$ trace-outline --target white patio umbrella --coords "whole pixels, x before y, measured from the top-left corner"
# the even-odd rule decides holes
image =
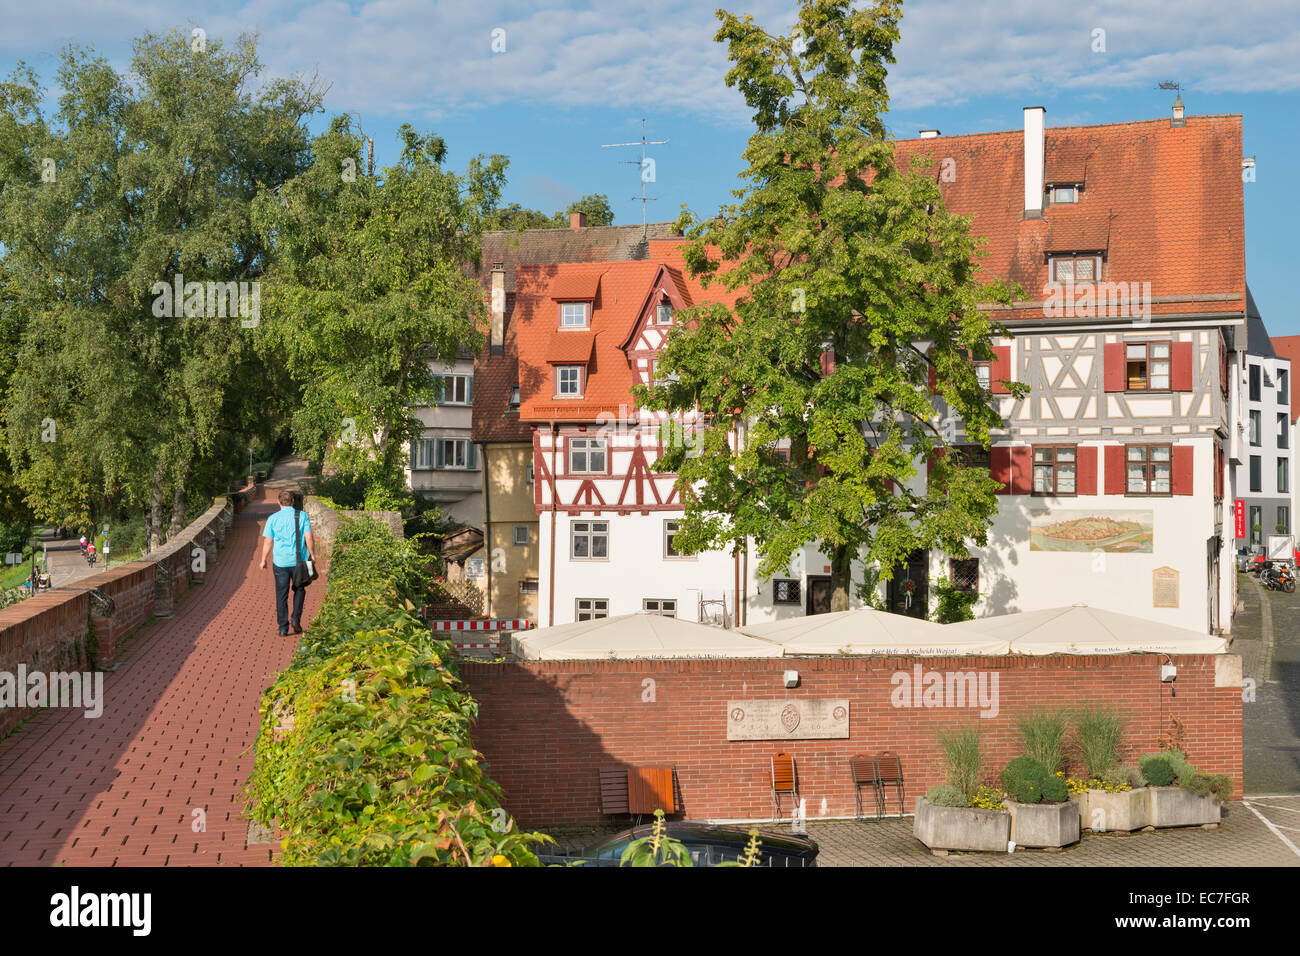
[[[989,637],[1009,641],[1011,652],[1041,655],[1056,653],[1083,654],[1153,653],[1174,654],[1217,654],[1226,652],[1227,640],[1193,630],[1077,603],[1068,607],[1013,613],[951,624],[945,629],[962,633],[980,633]]]
[[[792,618],[770,623],[741,627],[742,633],[782,645],[786,656],[836,654],[937,656],[996,655],[1008,653],[1008,641],[974,632],[961,632],[927,621],[868,608]]]
[[[730,630],[654,614],[635,613],[573,623],[512,634],[512,648],[515,655],[524,659],[543,660],[781,657],[780,646]]]

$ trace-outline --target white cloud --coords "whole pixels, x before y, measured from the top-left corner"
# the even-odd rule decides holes
[[[94,46],[124,63],[130,38],[146,30],[163,31],[190,19],[218,38],[258,29],[261,53],[272,75],[319,70],[333,85],[328,104],[367,115],[408,116],[419,122],[511,104],[522,106],[674,111],[728,124],[746,121],[749,113],[736,91],[725,87],[726,50],[712,39],[717,27],[713,3],[696,0],[595,0],[567,4],[554,0],[467,3],[463,0],[380,0],[364,3],[251,0],[211,4],[206,12],[183,12],[161,2],[67,0],[25,7],[22,17],[7,17],[0,54],[25,57],[45,69],[45,57],[70,40]],[[1178,80],[1188,89],[1211,93],[1293,91],[1300,87],[1300,7],[1289,0],[1149,0],[1143,3],[1010,0],[926,0],[904,5],[903,36],[889,85],[896,110],[960,104],[970,97],[1024,95],[1055,89],[1085,93],[1151,87],[1160,80]],[[788,0],[747,0],[746,5],[714,2],[750,12],[764,27],[787,30],[796,6]],[[492,53],[492,30],[505,30],[506,53]],[[1105,30],[1106,52],[1092,51],[1095,29]]]

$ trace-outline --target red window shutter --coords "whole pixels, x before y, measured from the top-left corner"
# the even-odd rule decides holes
[[[1104,495],[1123,495],[1125,491],[1125,450],[1123,445],[1109,445],[1104,447]]]
[[[1077,451],[1076,492],[1080,495],[1097,495],[1097,448],[1093,446],[1079,446]]]
[[[833,372],[835,367],[833,350],[825,350],[820,357],[820,363],[821,371],[823,376],[830,376]]]
[[[1009,389],[1001,382],[1006,381],[1013,381],[1010,352],[1010,346],[995,346],[994,351],[994,358],[990,368],[990,378],[991,390],[993,394],[1009,394]]]
[[[926,459],[926,475],[928,483],[933,466],[946,455],[946,449],[942,448],[935,448],[928,453]]]
[[[1215,468],[1213,485],[1215,499],[1223,499],[1224,459],[1224,451],[1223,447],[1220,443],[1216,442],[1215,446],[1214,467]]]
[[[1193,387],[1193,342],[1173,342],[1171,350],[1171,390],[1176,391],[1191,391]]]
[[[1011,449],[1004,446],[995,446],[990,449],[990,476],[996,482],[1000,482],[1003,487],[995,491],[995,494],[1001,495],[1010,494],[1011,476]]]
[[[1126,376],[1124,343],[1104,344],[1104,392],[1122,392],[1126,390]]]
[[[1172,449],[1172,493],[1176,495],[1193,495],[1193,471],[1194,449],[1191,445],[1175,445]]]
[[[1019,446],[1011,449],[1012,463],[1012,494],[1029,494],[1032,490],[1032,449],[1028,446]]]

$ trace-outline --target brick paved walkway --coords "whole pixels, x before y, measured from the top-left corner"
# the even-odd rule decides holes
[[[278,507],[273,495],[280,485],[294,484],[300,468],[294,463],[288,474],[264,486],[264,500],[254,500],[234,521],[217,565],[181,598],[174,617],[157,621],[129,640],[119,670],[104,676],[105,711],[98,719],[86,719],[81,711],[46,710],[0,743],[0,863],[7,865],[258,865],[272,861],[271,845],[248,847],[241,789],[251,769],[259,698],[291,656],[297,641],[276,635],[272,574],[257,567],[258,536],[265,517]],[[304,625],[314,616],[325,591],[323,580],[307,591]]]

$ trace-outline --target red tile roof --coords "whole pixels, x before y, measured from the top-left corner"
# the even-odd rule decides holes
[[[1291,360],[1291,372],[1289,376],[1290,392],[1290,419],[1293,424],[1300,415],[1300,334],[1291,336],[1271,337],[1270,341],[1277,356]]]
[[[1031,302],[1041,302],[1047,277],[1046,252],[1106,250],[1103,281],[1151,283],[1151,296],[1201,300],[1153,302],[1153,314],[1242,312],[1245,307],[1244,217],[1241,167],[1242,124],[1240,115],[1188,116],[1185,127],[1171,128],[1168,119],[1045,130],[1045,183],[1086,181],[1078,204],[1047,205],[1041,220],[1025,220],[1023,130],[899,141],[895,151],[901,166],[917,155],[929,156],[949,211],[973,217],[971,232],[988,239],[980,268],[986,278],[1000,277],[1019,283]],[[1042,317],[1041,306],[997,312],[1002,321]],[[951,160],[952,177],[943,176],[943,160]]]

